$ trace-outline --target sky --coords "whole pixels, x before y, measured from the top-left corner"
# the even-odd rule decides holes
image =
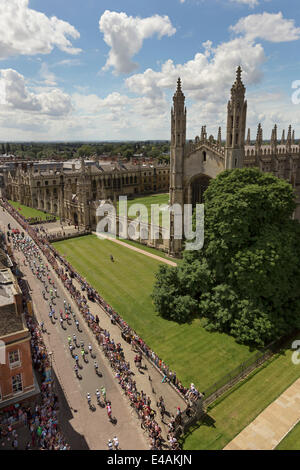
[[[300,0],[18,0],[0,0],[0,141],[81,141],[170,139],[170,111],[177,80],[180,75],[187,106],[187,139],[194,139],[201,131],[201,126],[206,125],[208,135],[217,135],[218,126],[222,126],[222,137],[225,137],[227,103],[237,66],[242,66],[248,104],[247,127],[251,128],[251,138],[255,139],[258,122],[262,124],[265,139],[269,139],[272,127],[277,124],[279,134],[291,124],[295,129],[296,137],[300,138]]]

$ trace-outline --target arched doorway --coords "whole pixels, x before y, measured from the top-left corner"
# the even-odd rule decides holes
[[[73,216],[74,224],[75,225],[77,226],[78,224],[78,216],[77,212],[74,212]]]
[[[206,175],[198,175],[191,181],[189,191],[190,196],[189,201],[192,205],[194,208],[198,202],[198,204],[204,203],[204,194],[209,185],[211,178]]]

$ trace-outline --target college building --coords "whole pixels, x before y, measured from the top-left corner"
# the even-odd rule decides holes
[[[31,336],[26,324],[23,312],[23,304],[22,293],[17,281],[10,268],[3,264],[3,259],[4,253],[1,249],[0,258],[0,410],[11,405],[22,402],[33,397],[39,393],[39,388],[33,372],[31,350]]]

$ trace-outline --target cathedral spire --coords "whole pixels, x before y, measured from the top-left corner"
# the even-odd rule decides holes
[[[225,169],[242,168],[243,166],[244,157],[245,151],[244,151],[246,127],[247,103],[245,99],[245,94],[246,90],[241,79],[241,75],[242,71],[240,65],[236,72],[236,79],[231,89],[231,98],[228,103],[227,112],[227,130],[225,154]]]
[[[291,143],[292,139],[292,128],[290,124],[288,130],[287,142]]]
[[[276,123],[272,131],[271,140],[271,145],[276,147],[277,143],[277,126]]]
[[[281,145],[283,145],[285,142],[285,130],[282,131]]]
[[[221,127],[219,127],[218,130],[218,134],[217,143],[220,148],[222,144],[221,130]]]
[[[182,91],[181,88],[181,79],[182,78],[178,77],[177,84],[177,92]]]
[[[185,98],[183,93],[182,90],[181,78],[179,77],[178,76],[177,84],[177,88],[173,98],[173,100],[178,99],[184,100]]]
[[[292,142],[291,142],[293,146],[295,143],[295,130],[293,130],[292,133]]]
[[[291,147],[292,141],[292,127],[290,124],[288,128],[288,133],[286,142],[286,146],[288,150],[289,151]]]
[[[240,100],[242,101],[244,99],[245,93],[246,90],[241,78],[242,74],[242,71],[241,66],[238,66],[236,73],[236,79],[231,89],[231,93],[232,99],[233,101],[234,99],[238,101]]]
[[[256,146],[259,147],[262,145],[263,135],[262,126],[261,128],[261,123],[258,124],[258,125],[256,141]],[[273,135],[273,130],[272,133]]]
[[[181,147],[185,144],[186,136],[186,118],[185,97],[182,91],[181,84],[181,80],[182,79],[178,78],[177,83],[177,88],[175,93],[173,97],[173,107],[171,112],[172,122],[171,128],[172,140],[172,145]]]
[[[246,143],[248,145],[250,145],[251,141],[250,128],[248,128],[248,131]]]
[[[236,82],[238,82],[242,83],[241,77],[242,71],[241,66],[239,65],[236,72]]]

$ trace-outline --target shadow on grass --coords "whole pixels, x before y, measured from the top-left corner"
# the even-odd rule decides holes
[[[182,449],[184,445],[186,440],[197,430],[202,426],[216,428],[215,423],[216,421],[210,415],[206,414],[201,418],[201,419],[191,426],[187,432],[183,436],[179,438],[179,442]]]

